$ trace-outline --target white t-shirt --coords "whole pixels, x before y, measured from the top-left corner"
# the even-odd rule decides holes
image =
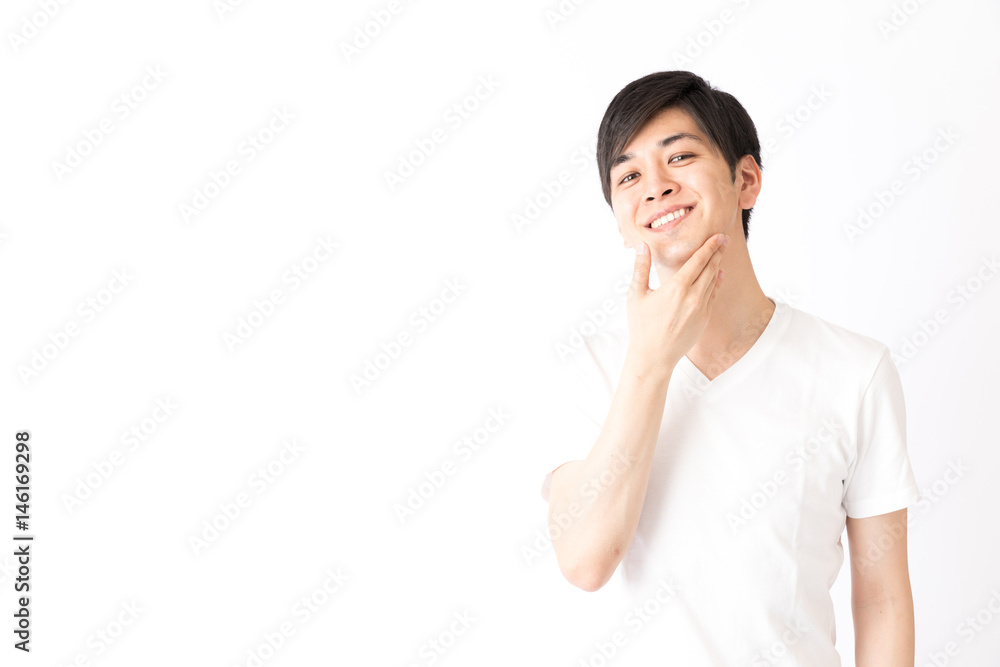
[[[906,508],[921,498],[906,450],[905,408],[900,379],[887,347],[879,341],[832,324],[771,297],[776,307],[761,336],[743,356],[711,382],[684,356],[672,373],[645,500],[635,538],[610,582],[636,604],[633,612],[599,641],[611,641],[615,630],[625,639],[613,659],[613,665],[794,665],[804,667],[839,667],[833,605],[829,591],[842,566],[845,517],[864,518]],[[585,346],[566,360],[563,421],[567,438],[547,443],[542,496],[547,503],[551,471],[566,461],[584,459],[599,435],[619,380],[628,341],[626,325],[587,336]]]

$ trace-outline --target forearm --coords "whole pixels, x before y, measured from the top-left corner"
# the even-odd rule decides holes
[[[670,370],[645,363],[643,356],[629,352],[601,432],[585,460],[561,466],[553,475],[550,496],[549,522],[555,552],[561,569],[571,582],[586,590],[596,590],[606,583],[624,556],[634,537],[644,501],[671,374]]]
[[[915,634],[912,595],[907,595],[894,598],[887,598],[864,604],[852,603],[855,634],[855,657],[857,667],[913,667],[915,660]]]

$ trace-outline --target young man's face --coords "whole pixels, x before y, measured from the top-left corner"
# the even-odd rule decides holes
[[[743,240],[742,209],[752,207],[760,190],[760,171],[748,155],[737,164],[735,184],[731,179],[728,166],[722,155],[714,151],[707,137],[702,134],[692,117],[680,108],[662,110],[637,132],[624,147],[623,154],[633,154],[629,161],[612,166],[610,174],[612,208],[626,247],[634,247],[639,239],[648,245],[654,262],[675,271],[712,235],[725,232],[732,241]],[[656,228],[648,224],[664,211],[671,211],[680,207],[691,208],[687,213]]]

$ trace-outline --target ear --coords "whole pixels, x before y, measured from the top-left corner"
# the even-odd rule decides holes
[[[740,186],[739,193],[739,205],[741,209],[749,209],[754,206],[761,190],[762,180],[761,170],[752,156],[746,154],[737,165],[736,170],[737,182]]]

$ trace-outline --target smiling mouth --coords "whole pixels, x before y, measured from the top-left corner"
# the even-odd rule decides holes
[[[652,222],[647,228],[655,230],[666,225],[674,226],[670,223],[675,223],[684,218],[695,208],[692,206],[669,213],[654,220]]]

